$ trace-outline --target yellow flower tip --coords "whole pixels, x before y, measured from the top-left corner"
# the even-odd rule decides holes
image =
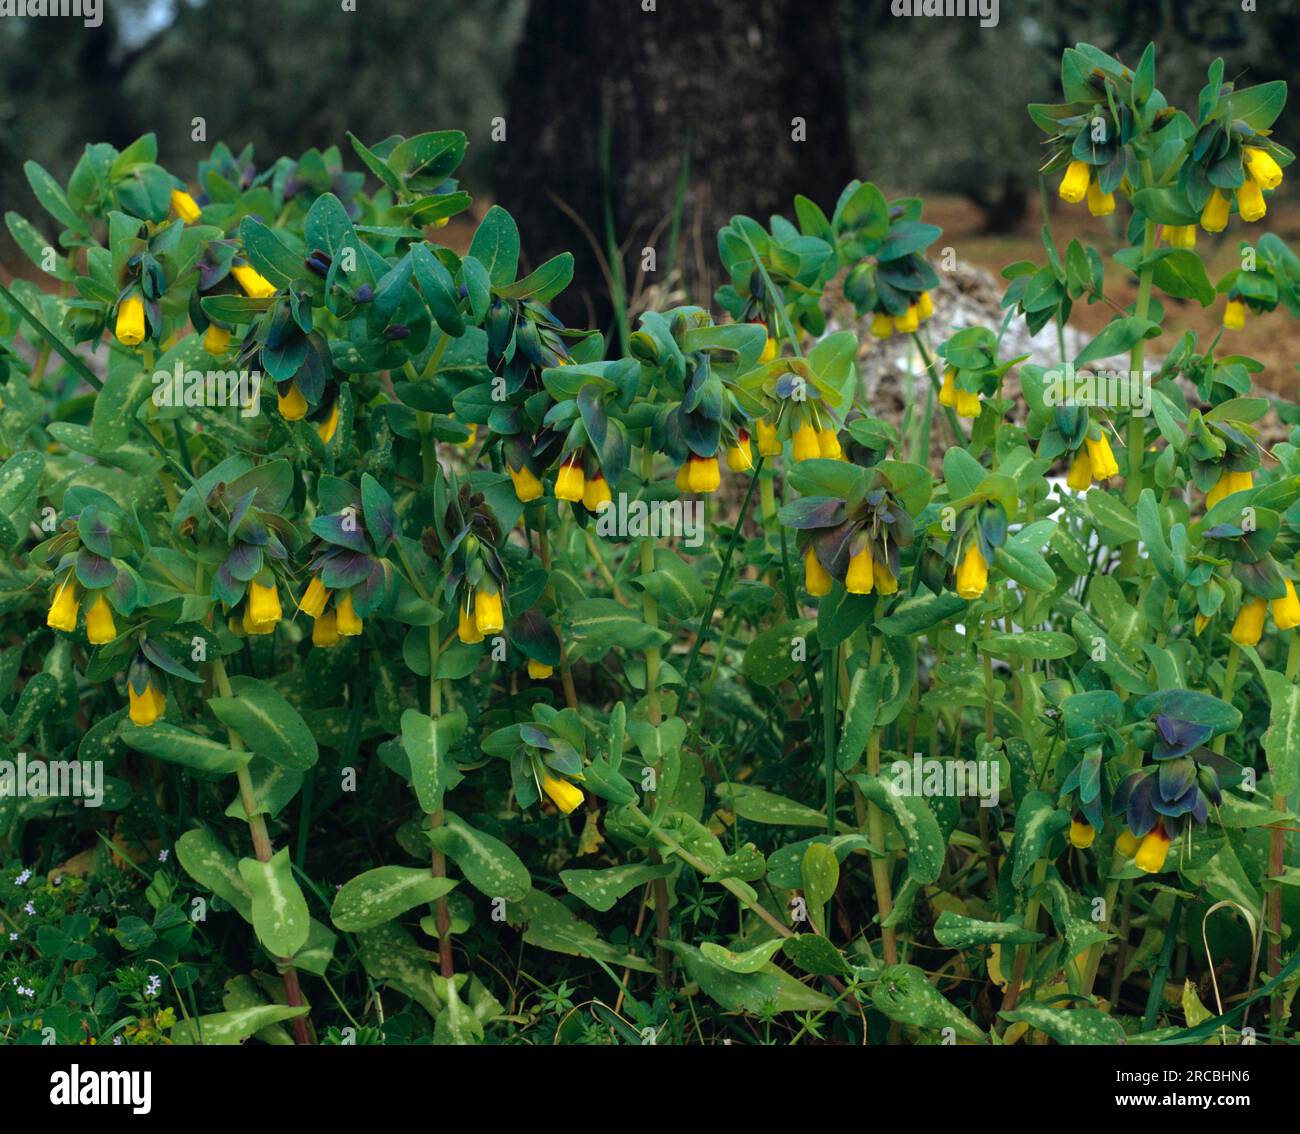
[[[1236,493],[1248,490],[1253,487],[1253,473],[1247,471],[1241,472],[1225,470],[1220,475],[1215,484],[1207,494],[1206,499],[1206,505],[1207,511],[1214,508],[1217,504]]]
[[[479,632],[484,635],[499,633],[504,627],[502,599],[500,592],[492,592],[480,587],[475,593],[474,608],[475,623]]]
[[[530,678],[534,680],[544,680],[551,677],[553,673],[553,667],[537,660],[529,658],[527,664],[527,671]]]
[[[1079,849],[1086,849],[1092,845],[1096,836],[1096,830],[1088,823],[1078,818],[1073,818],[1069,830],[1069,840],[1071,845]]]
[[[1199,637],[1200,635],[1208,625],[1210,621],[1210,617],[1198,612],[1195,616],[1194,621],[1194,635]]]
[[[478,628],[476,620],[472,613],[465,608],[461,608],[458,617],[458,636],[460,641],[465,644],[476,644],[484,641],[484,635]]]
[[[1168,225],[1163,226],[1163,236],[1165,241],[1170,247],[1190,250],[1196,248],[1196,228],[1194,224],[1180,226]]]
[[[875,583],[875,574],[871,555],[869,549],[865,548],[851,557],[846,574],[845,583],[846,590],[851,594],[864,595],[872,593]]]
[[[138,727],[149,727],[164,715],[165,708],[165,697],[150,681],[142,693],[138,693],[128,680],[129,719]]]
[[[467,449],[470,448],[476,443],[477,437],[477,423],[471,423],[468,425],[469,435],[465,440],[458,443],[459,447]]]
[[[682,492],[690,492],[689,465],[689,461],[684,461],[678,468],[675,475],[675,486]]]
[[[131,295],[119,305],[115,328],[116,337],[124,346],[135,346],[143,341],[146,333],[144,308],[142,300],[137,295]]]
[[[917,300],[918,318],[922,321],[928,320],[933,314],[934,309],[930,291],[923,291]]]
[[[978,394],[959,389],[955,390],[955,412],[960,417],[970,419],[978,418],[981,412],[982,404]]]
[[[736,473],[750,471],[754,464],[749,434],[745,430],[741,429],[738,434],[736,443],[728,448],[726,454],[726,462],[729,470]]]
[[[86,611],[86,628],[88,640],[91,645],[103,645],[116,639],[117,632],[111,608],[102,591]]]
[[[1080,447],[1071,464],[1067,478],[1067,486],[1077,491],[1086,491],[1092,486],[1092,468],[1086,447]]]
[[[518,469],[507,465],[507,469],[511,478],[517,498],[522,503],[526,503],[536,500],[542,495],[543,486],[540,480],[526,464]]]
[[[559,778],[548,773],[543,776],[541,784],[542,789],[560,811],[565,814],[570,814],[584,802],[584,794],[581,789],[566,779]]]
[[[299,609],[308,616],[314,619],[321,617],[330,593],[321,580],[320,576],[313,576],[308,585],[299,603]]]
[[[612,493],[609,485],[601,473],[597,472],[594,476],[585,482],[583,497],[583,505],[589,512],[598,513],[612,503]]]
[[[1091,183],[1091,171],[1089,166],[1081,160],[1075,159],[1070,162],[1059,186],[1059,195],[1062,200],[1072,204],[1076,204],[1083,200]]]
[[[282,611],[277,587],[274,583],[268,587],[254,580],[249,584],[245,612],[245,629],[253,633],[268,633],[282,618]]]
[[[1300,605],[1293,582],[1289,579],[1285,579],[1285,596],[1272,600],[1271,607],[1274,622],[1278,629],[1283,631],[1292,629],[1300,625]]]
[[[231,331],[212,322],[205,332],[203,342],[205,351],[211,356],[222,356],[226,354],[229,348],[232,337]]]
[[[977,539],[971,538],[956,572],[956,589],[959,596],[969,601],[980,597],[986,592],[988,581],[988,565],[982,553]]]
[[[309,408],[308,403],[295,382],[291,382],[288,391],[282,394],[277,391],[277,407],[282,417],[288,421],[297,421],[306,416]]]
[[[952,408],[956,406],[958,393],[955,381],[956,372],[954,368],[948,367],[944,373],[938,399],[941,405]]]
[[[894,319],[885,312],[876,312],[873,316],[869,330],[871,335],[876,338],[885,339],[891,337],[894,332]]]
[[[779,343],[777,339],[769,335],[766,340],[759,358],[759,364],[765,364],[776,358],[779,352]]]
[[[320,648],[330,648],[338,645],[340,641],[335,611],[330,610],[322,613],[313,623],[312,640],[314,646]]]
[[[340,418],[339,402],[336,398],[325,419],[316,425],[317,434],[326,445],[331,441],[337,430]]]
[[[346,637],[358,636],[362,633],[364,626],[363,620],[355,612],[350,591],[336,604],[336,623],[338,635]]]
[[[71,633],[75,630],[79,608],[79,602],[70,571],[68,575],[55,589],[47,615],[47,627]]]
[[[1095,179],[1089,183],[1086,196],[1088,209],[1092,216],[1099,217],[1109,215],[1115,211],[1115,199],[1113,193],[1102,193],[1099,184]]]
[[[916,303],[909,303],[906,313],[902,316],[895,317],[893,321],[894,328],[898,333],[907,334],[917,331],[919,324],[919,313]]]
[[[249,297],[258,299],[274,297],[277,293],[277,288],[262,276],[250,264],[240,264],[232,267],[231,272],[242,289]]]
[[[811,425],[805,422],[796,429],[792,438],[793,455],[796,462],[819,457],[821,453],[817,432]]]
[[[843,458],[843,449],[839,439],[837,431],[829,427],[819,430],[817,434],[819,450],[819,454],[822,458],[839,460]]]
[[[1229,213],[1229,203],[1227,198],[1219,189],[1214,188],[1203,209],[1200,220],[1201,225],[1207,232],[1216,233],[1224,231],[1227,225]]]
[[[804,584],[809,594],[819,598],[829,594],[832,588],[832,579],[817,557],[814,549],[810,546],[806,551],[804,561],[805,573]]]
[[[1235,299],[1228,301],[1225,307],[1222,324],[1225,329],[1238,330],[1243,329],[1246,321],[1246,306],[1243,300]]]
[[[1119,474],[1119,467],[1115,458],[1107,437],[1104,431],[1098,439],[1085,438],[1085,444],[1088,452],[1092,478],[1099,480],[1104,480]]]
[[[720,474],[719,463],[716,457],[699,457],[692,454],[687,461],[689,490],[695,493],[708,494],[717,490],[720,485]]]
[[[555,492],[556,499],[572,502],[582,502],[585,489],[585,477],[582,465],[576,453],[562,465],[556,477]]]
[[[1167,856],[1172,840],[1159,822],[1156,827],[1143,838],[1135,856],[1135,864],[1146,873],[1159,873],[1164,869]]]
[[[1141,843],[1141,839],[1132,833],[1125,824],[1116,840],[1116,848],[1121,855],[1128,858],[1134,857]]]
[[[1230,634],[1234,642],[1242,646],[1257,646],[1261,638],[1268,607],[1267,600],[1253,596],[1240,606]]]
[[[1272,190],[1277,188],[1283,180],[1283,171],[1272,155],[1262,148],[1247,146],[1243,148],[1243,163],[1250,178],[1262,189]]]
[[[758,448],[760,455],[766,458],[780,456],[782,452],[782,444],[778,436],[776,424],[761,418],[757,423]]]
[[[173,189],[170,196],[170,204],[173,212],[186,224],[192,223],[201,218],[201,209],[192,196],[183,190]]]
[[[1265,216],[1267,208],[1261,187],[1255,180],[1248,179],[1236,190],[1236,198],[1239,212],[1243,220],[1247,222],[1256,222]]]
[[[894,594],[898,589],[898,582],[887,563],[873,559],[873,571],[875,587],[878,593],[883,596]]]

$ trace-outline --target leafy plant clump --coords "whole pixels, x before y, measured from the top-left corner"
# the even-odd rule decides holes
[[[1219,60],[1190,112],[1166,103],[1149,47],[1134,70],[1084,43],[1063,53],[1061,103],[1031,106],[1061,198],[1120,218],[1128,242],[1112,259],[1078,240],[1006,269],[1005,319],[932,341],[935,240],[921,203],[854,180],[830,210],[799,197],[790,217],[735,217],[717,236],[727,280],[715,304],[646,311],[612,336],[564,325],[550,309],[573,275],[568,253],[520,276],[520,233],[499,206],[485,213],[464,256],[439,243],[440,228],[472,203],[454,179],[467,139],[447,130],[260,163],[219,143],[186,182],[158,165],[154,139],[88,146],[66,186],[28,162],[43,224],[7,214],[8,231],[47,276],[0,289],[0,611],[0,1006],[9,1043],[961,1043],[1282,1042],[1293,1035],[1300,695],[1300,408],[1251,393],[1260,364],[1228,347],[1244,319],[1300,314],[1300,261],[1275,235],[1242,244],[1242,268],[1210,281],[1196,235],[1257,224],[1294,155],[1271,137],[1285,85],[1235,88]],[[873,414],[856,366],[871,338],[905,336],[923,371],[900,428]],[[1002,336],[1014,320],[1061,330],[1058,368],[1005,355]],[[1075,358],[1063,332],[1078,301],[1110,307],[1111,319]],[[1224,304],[1224,329],[1207,344],[1177,325],[1182,303]],[[868,338],[827,326],[832,286],[869,326]],[[1260,427],[1271,410],[1292,435],[1266,447]],[[949,442],[940,467],[928,466],[934,428]],[[1115,277],[1137,280],[1133,303],[1116,299]]]

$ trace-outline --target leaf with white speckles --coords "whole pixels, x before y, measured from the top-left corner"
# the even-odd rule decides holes
[[[1013,1011],[999,1012],[1000,1017],[1013,1022],[1024,1022],[1043,1032],[1061,1045],[1110,1045],[1125,1044],[1126,1038],[1122,1026],[1113,1018],[1097,1009],[1091,1008],[1056,1009],[1037,1004],[1026,1004]]]
[[[434,901],[450,892],[457,884],[450,879],[433,877],[428,869],[396,866],[388,866],[367,871],[352,879],[339,890],[332,905],[331,918],[336,927],[346,932],[368,929],[386,922],[421,904]]]
[[[293,875],[288,848],[281,848],[267,863],[247,857],[239,861],[239,872],[252,897],[252,921],[257,938],[273,955],[283,957],[296,953],[307,941],[310,923],[306,901]]]
[[[453,812],[445,811],[443,825],[428,832],[429,841],[457,864],[470,884],[488,897],[503,897],[510,901],[521,901],[532,886],[528,869],[515,853],[503,842],[471,826]]]
[[[634,865],[618,866],[595,870],[565,870],[560,872],[560,878],[568,890],[592,908],[604,912],[613,908],[617,901],[638,887],[655,879],[667,877],[674,869],[673,864],[661,865]]]

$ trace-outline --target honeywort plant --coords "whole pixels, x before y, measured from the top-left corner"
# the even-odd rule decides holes
[[[173,1041],[336,1040],[345,1024],[365,1041],[703,1042],[716,1038],[995,1043],[1241,1042],[1289,1036],[1297,967],[1288,840],[1300,778],[1299,447],[1260,443],[1265,414],[1300,425],[1295,405],[1251,394],[1257,361],[1226,352],[1223,334],[1280,306],[1299,315],[1297,258],[1270,234],[1242,246],[1241,268],[1211,282],[1196,235],[1258,223],[1293,156],[1269,134],[1286,100],[1280,82],[1238,90],[1216,61],[1192,114],[1169,105],[1156,86],[1153,47],[1133,69],[1082,43],[1062,56],[1062,103],[1032,107],[1062,199],[1124,217],[1127,242],[1112,258],[1079,240],[1006,270],[1005,320],[932,339],[935,228],[920,202],[853,181],[830,210],[799,197],[791,219],[734,217],[717,238],[727,277],[716,304],[645,312],[620,347],[551,313],[573,270],[565,253],[520,276],[520,234],[505,210],[487,209],[464,256],[439,243],[439,228],[472,204],[454,179],[467,139],[453,130],[351,145],[359,171],[336,148],[262,165],[219,144],[187,183],[157,165],[154,141],[88,146],[66,186],[29,162],[31,189],[61,230],[57,244],[12,212],[8,230],[48,278],[3,289],[0,541],[6,547],[0,729],[5,753],[103,762],[110,772],[103,816],[43,798],[0,797],[0,839],[16,873],[37,840],[76,851],[100,833],[173,851],[198,895],[186,912],[210,959],[175,992]],[[866,403],[856,363],[872,339],[908,335],[929,379],[920,428],[938,414],[950,443],[940,464]],[[114,897],[75,924],[81,949],[111,960],[135,927]],[[59,933],[11,942],[19,989],[60,980]],[[1059,329],[1060,367],[1005,356],[1002,335],[1013,318]],[[1064,352],[1072,304],[1085,299],[1113,317],[1073,359]],[[1226,329],[1205,345],[1178,325],[1176,302],[1220,303]],[[1127,380],[1090,399],[1069,382],[1118,355]],[[36,1035],[39,1008],[5,991],[15,1035]],[[831,317],[839,293],[870,329],[865,341]],[[93,998],[62,1039],[101,1035]],[[25,918],[13,887],[1,890],[6,925]]]

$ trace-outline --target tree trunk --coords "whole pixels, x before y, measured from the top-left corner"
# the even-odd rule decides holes
[[[670,266],[681,273],[674,299],[706,304],[721,280],[715,231],[740,212],[765,222],[774,211],[792,217],[793,197],[802,192],[829,210],[854,171],[850,146],[837,5],[815,10],[802,0],[652,0],[614,0],[534,1],[527,18],[508,92],[507,136],[495,158],[495,198],[516,216],[530,267],[565,249],[576,254],[575,284],[557,302],[557,312],[571,322],[607,326],[612,311],[610,289],[592,241],[606,254],[605,210],[608,201],[630,293],[658,285],[653,301],[663,304]],[[677,250],[671,239],[675,202],[687,157],[689,164]],[[601,145],[608,129],[609,176],[602,174]],[[646,247],[655,249],[654,271],[642,272]]]

